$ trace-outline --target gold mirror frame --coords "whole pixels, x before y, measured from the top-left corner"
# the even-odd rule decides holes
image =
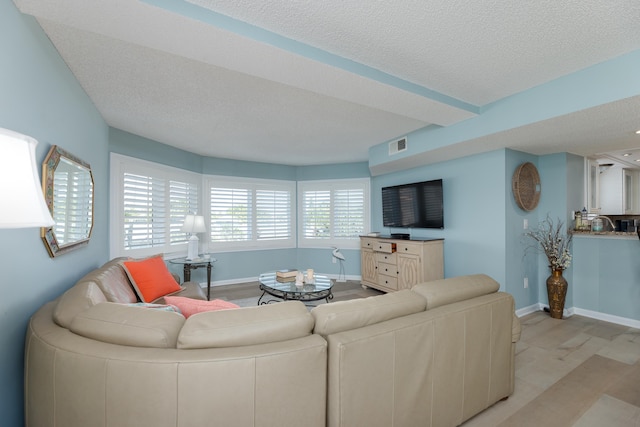
[[[45,199],[50,212],[56,224],[52,227],[41,227],[41,236],[51,258],[79,248],[89,243],[93,227],[93,195],[94,181],[90,165],[54,144],[51,148],[42,165],[42,182]]]

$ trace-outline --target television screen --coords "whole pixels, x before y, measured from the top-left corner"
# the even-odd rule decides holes
[[[442,179],[401,185],[382,188],[383,226],[388,227],[411,228],[444,228],[443,209],[443,198]]]

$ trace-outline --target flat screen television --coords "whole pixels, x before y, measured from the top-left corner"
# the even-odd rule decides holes
[[[388,227],[411,228],[444,228],[443,207],[443,194],[442,179],[386,187],[382,187],[383,226]]]

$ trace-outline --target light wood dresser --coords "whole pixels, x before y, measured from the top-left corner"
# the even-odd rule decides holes
[[[444,277],[443,243],[445,239],[422,239],[416,240],[396,239],[388,237],[377,237],[361,236],[361,283],[363,287],[369,287],[388,292],[392,292],[404,289],[409,289],[416,284],[427,281],[440,279]]]

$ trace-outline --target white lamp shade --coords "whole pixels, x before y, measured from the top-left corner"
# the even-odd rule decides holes
[[[183,225],[181,229],[182,232],[192,233],[198,233],[205,232],[206,230],[204,221],[204,217],[199,215],[186,215]]]
[[[54,225],[54,221],[46,204],[36,166],[35,155],[36,140],[28,136],[5,129],[0,128],[0,145],[3,154],[0,158],[0,199],[2,206],[0,210],[0,228],[50,227]]]

